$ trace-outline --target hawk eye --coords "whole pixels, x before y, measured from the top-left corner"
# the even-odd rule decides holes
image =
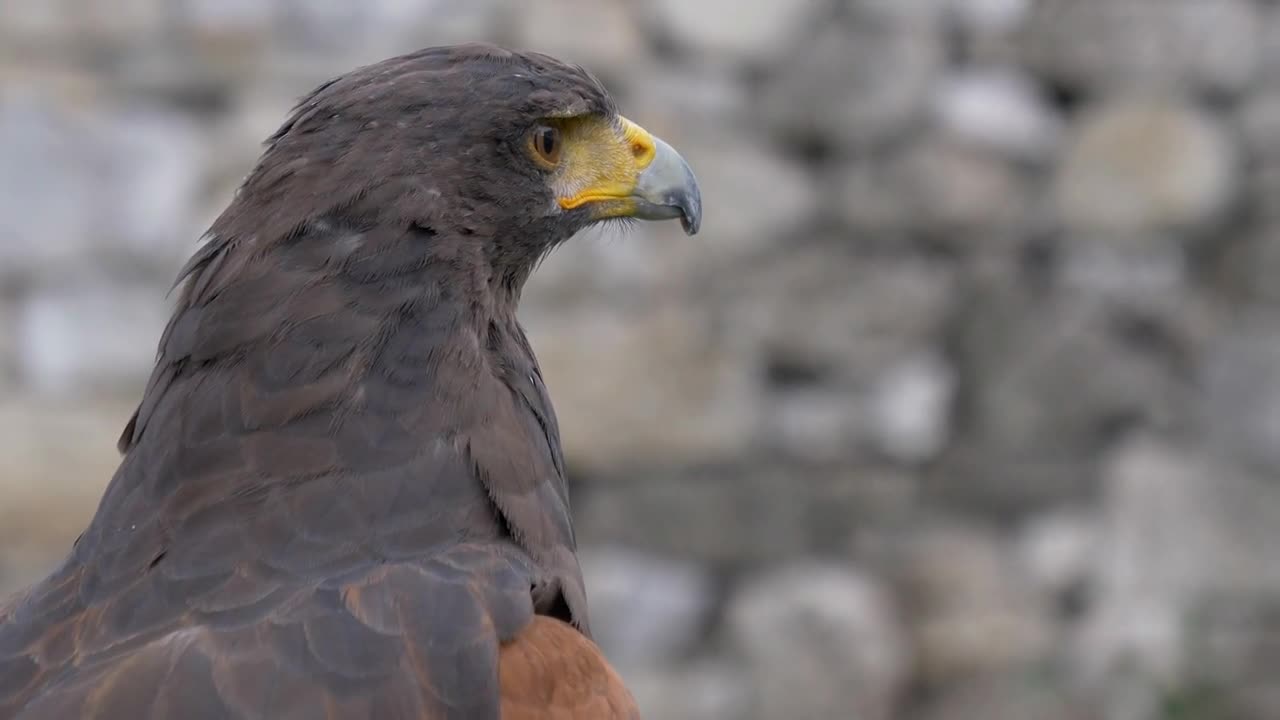
[[[561,134],[557,128],[543,126],[535,129],[532,134],[530,140],[535,155],[542,162],[550,166],[558,165],[561,153]]]

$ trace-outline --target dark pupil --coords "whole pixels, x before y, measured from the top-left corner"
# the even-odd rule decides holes
[[[544,129],[540,136],[541,151],[546,155],[553,155],[556,143],[556,132],[552,129]]]

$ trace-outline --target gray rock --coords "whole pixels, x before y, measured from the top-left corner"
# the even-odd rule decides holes
[[[703,193],[704,213],[703,230],[697,240],[704,264],[722,268],[728,263],[767,249],[781,247],[785,239],[814,221],[819,211],[818,181],[810,169],[769,149],[767,145],[752,137],[735,138],[723,135],[715,139],[690,137],[684,155],[697,175]],[[674,237],[678,227],[669,226],[652,230]]]
[[[847,461],[830,472],[800,471],[794,472],[797,488],[810,495],[812,504],[806,521],[811,536],[808,545],[811,553],[851,555],[875,570],[875,574],[885,574],[884,566],[872,564],[878,551],[896,543],[899,529],[920,512],[921,476],[907,468],[877,464],[854,464]]]
[[[517,31],[516,44],[551,54],[566,61],[582,64],[598,74],[618,73],[645,55],[645,38],[632,10],[624,0],[549,0],[526,12],[521,12],[518,21],[513,24]]]
[[[756,445],[811,462],[847,459],[871,452],[911,453],[895,443],[907,441],[906,433],[924,443],[923,434],[939,429],[922,425],[905,428],[897,401],[905,399],[892,369],[919,357],[945,320],[954,284],[945,267],[912,257],[871,258],[815,240],[782,253],[771,253],[753,262],[741,273],[728,273],[717,279],[717,296],[724,295],[730,337],[737,338],[758,360],[766,382],[756,438]],[[926,405],[940,398],[925,396]]]
[[[919,492],[917,478],[894,468],[844,463],[835,465],[766,462],[753,455],[746,461],[719,467],[663,468],[661,458],[651,458],[647,466],[617,468],[597,476],[575,475],[583,489],[575,498],[575,517],[582,547],[617,546],[639,548],[660,556],[675,557],[718,570],[736,572],[794,559],[810,552],[843,553],[854,534],[883,525],[899,524],[917,508]]]
[[[306,78],[313,84],[348,71],[354,66],[376,62],[387,57],[429,46],[484,40],[515,46],[520,38],[509,29],[528,20],[526,9],[510,0],[377,0],[355,3],[338,0],[273,0],[270,18],[271,35],[261,49],[266,59],[258,62],[273,74]],[[260,75],[251,71],[238,76],[237,84],[260,79]]]
[[[1273,3],[1263,3],[1260,9],[1261,17],[1261,24],[1256,32],[1260,42],[1260,66],[1257,73],[1259,82],[1267,90],[1274,90],[1277,86],[1277,71],[1280,71],[1280,22],[1280,8]]]
[[[974,34],[983,35],[1008,34],[1020,27],[1028,18],[1034,3],[1030,0],[945,0],[947,8],[962,28]]]
[[[1241,110],[1240,124],[1243,153],[1253,167],[1244,189],[1248,205],[1273,222],[1280,214],[1280,205],[1273,201],[1280,193],[1280,94],[1273,87],[1250,97]],[[1277,29],[1280,33],[1280,8],[1277,8]],[[1276,65],[1280,69],[1280,59]]]
[[[178,265],[182,251],[196,238],[189,221],[203,170],[204,149],[194,124],[177,114],[146,108],[118,112],[94,107],[85,112],[48,98],[18,96],[0,107],[0,153],[7,159],[0,168],[0,273],[55,273],[113,252],[131,257],[143,266],[171,273]]]
[[[683,45],[694,48],[707,57],[769,62],[784,52],[789,40],[799,37],[807,22],[823,4],[814,0],[795,2],[787,0],[765,0],[749,3],[739,3],[728,0],[706,0],[692,4],[681,0],[658,0],[646,8],[660,32],[673,38]]]
[[[662,667],[687,656],[693,651],[707,621],[714,597],[711,579],[702,567],[688,561],[677,560],[619,547],[585,549],[580,555],[584,578],[590,590],[593,636],[611,662],[626,675],[629,668]]]
[[[1246,300],[1257,308],[1250,313],[1256,315],[1253,321],[1268,321],[1266,314],[1280,302],[1280,286],[1274,281],[1280,271],[1280,215],[1273,216],[1267,209],[1268,205],[1254,205],[1262,209],[1266,216],[1258,218],[1258,222],[1240,237],[1234,239],[1234,245],[1227,253],[1222,272],[1214,278],[1218,292]],[[1260,182],[1254,189],[1260,192],[1265,191],[1266,185]],[[1275,179],[1280,181],[1280,173]]]
[[[1077,660],[1083,677],[1115,698],[1115,702],[1139,708],[1155,706],[1162,688],[1179,686],[1194,666],[1194,639],[1202,625],[1237,609],[1274,603],[1280,596],[1280,568],[1274,561],[1274,549],[1280,541],[1280,488],[1274,482],[1242,471],[1231,463],[1192,445],[1139,436],[1115,451],[1109,458],[1104,500],[1105,515],[1099,580],[1094,609],[1078,639]]]
[[[1125,307],[1157,312],[1185,298],[1192,278],[1186,247],[1173,233],[1151,233],[1131,235],[1072,235],[1066,240],[1060,271],[1061,286],[1076,292]]]
[[[768,573],[751,581],[734,596],[728,609],[729,632],[746,660],[751,679],[752,717],[766,719],[787,717],[799,720],[824,720],[837,717],[882,720],[893,717],[908,671],[908,654],[891,599],[875,580],[846,567],[823,565],[801,565]]]
[[[773,132],[789,140],[862,150],[908,131],[926,115],[930,95],[944,62],[940,13],[936,2],[893,3],[880,0],[860,0],[847,4],[848,17],[822,23],[814,31],[795,40],[778,69],[774,71],[759,98],[761,115]]]
[[[868,421],[864,407],[864,394],[848,387],[825,385],[815,385],[811,387],[785,388],[769,393],[759,430],[762,446],[795,457],[818,463],[843,461],[861,451]]]
[[[621,75],[611,90],[618,99],[623,113],[647,129],[677,145],[685,147],[684,137],[688,136],[690,142],[702,142],[707,139],[698,135],[714,137],[729,128],[736,133],[749,129],[749,97],[746,85],[732,68],[700,64],[677,64],[661,61],[638,61],[631,71]]]
[[[159,337],[168,318],[163,288],[152,286],[116,286],[99,280],[75,278],[62,287],[38,287],[22,300],[18,312],[16,333],[19,349],[18,369],[21,382],[39,392],[72,398],[79,392],[141,387],[153,364]]]
[[[1231,140],[1213,117],[1173,100],[1126,100],[1109,104],[1083,118],[1057,174],[1055,196],[1063,219],[1069,228],[1085,233],[1129,234],[1200,227],[1218,219],[1231,202],[1239,184],[1237,154]]]
[[[109,114],[106,118],[101,138],[102,175],[97,178],[95,214],[92,220],[98,242],[113,242],[120,250],[137,257],[150,259],[165,280],[177,269],[202,229],[192,225],[192,212],[201,187],[209,152],[204,138],[194,123],[183,115],[144,108]]]
[[[48,42],[66,39],[66,35],[71,25],[72,9],[64,3],[50,3],[43,0],[8,0],[0,11],[0,36],[11,42]]]
[[[1128,0],[1120,3],[1107,0],[1050,0],[1036,4],[1019,40],[1023,62],[1059,82],[1083,88],[1132,90],[1140,88],[1188,86],[1223,91],[1242,91],[1255,80],[1259,67],[1262,20],[1258,3],[1247,0]]]
[[[1043,678],[1023,672],[1000,675],[958,685],[943,692],[928,702],[919,716],[920,720],[1080,720],[1102,717],[1099,708],[1087,699],[1079,697],[1068,688],[1053,686]]]
[[[426,3],[410,0],[374,0],[370,2],[352,3],[341,0],[275,0],[276,11],[273,23],[281,42],[311,53],[328,49],[356,49],[372,43],[403,42],[402,36],[406,31],[417,27],[434,12],[446,17],[456,4],[453,0],[432,0]],[[378,58],[387,55],[385,46]]]
[[[556,405],[568,460],[598,470],[661,456],[666,463],[694,462],[739,456],[751,440],[756,403],[753,359],[719,343],[706,315],[692,310],[688,302],[674,296],[624,309],[582,303],[548,312],[526,312],[523,317]]]
[[[196,34],[209,36],[229,34],[246,35],[269,33],[279,3],[256,0],[179,0],[173,3],[173,12],[179,24],[193,30]]]
[[[1136,424],[1167,424],[1188,413],[1188,403],[1177,351],[1189,339],[1176,311],[1169,316],[1137,314],[1136,330],[1117,320],[1110,306],[1082,294],[1036,293],[998,278],[975,285],[957,325],[955,349],[960,387],[968,389],[962,416],[956,420],[957,432],[930,487],[940,498],[986,512],[1023,512],[1087,498],[1095,484],[1097,444],[1109,434]],[[1141,332],[1149,332],[1155,346],[1147,345]]]
[[[911,199],[911,214],[906,223],[908,229],[938,239],[962,250],[982,252],[982,247],[964,247],[962,239],[982,239],[996,247],[1003,238],[1019,229],[1031,204],[1026,192],[1026,185],[1009,164],[992,154],[941,137],[916,144],[902,159],[902,163],[897,169],[898,188]]]
[[[1265,316],[1245,320],[1223,334],[1206,354],[1202,387],[1200,424],[1210,441],[1224,452],[1273,471],[1280,468],[1280,387],[1280,329]]]
[[[610,544],[635,547],[666,556],[685,558],[716,569],[735,570],[796,557],[815,544],[815,533],[833,526],[813,526],[813,501],[804,488],[815,479],[807,472],[730,465],[723,467],[700,467],[683,471],[661,470],[666,458],[650,457],[648,463],[595,478],[589,489],[575,498],[575,519],[583,546]]]
[[[1280,93],[1273,88],[1252,96],[1245,102],[1241,114],[1240,124],[1244,146],[1250,158],[1264,159],[1273,163],[1280,160],[1280,147],[1277,143],[1280,139]]]
[[[921,236],[955,250],[968,253],[1007,255],[1031,219],[1034,207],[1028,194],[1030,186],[1007,157],[996,149],[949,134],[934,133],[904,147],[899,153],[856,160],[841,171],[836,183],[837,216],[857,237],[878,238],[887,243],[904,236]]]
[[[918,226],[918,219],[913,214],[914,204],[910,195],[901,187],[904,183],[901,178],[900,163],[898,156],[886,158],[873,156],[860,158],[849,162],[842,167],[833,181],[830,202],[836,216],[853,238],[888,238],[890,242],[899,241]]]
[[[487,39],[498,42],[511,42],[507,28],[524,20],[530,6],[510,0],[433,0],[427,3],[416,0],[392,0],[403,7],[403,12],[410,12],[416,15],[417,22],[411,23],[412,32],[404,40],[407,48],[475,41],[479,39]]]
[[[749,698],[750,684],[743,670],[723,661],[706,660],[690,663],[672,664],[627,672],[623,678],[636,699],[642,717],[666,720],[727,720],[748,717],[751,710]]]
[[[889,369],[878,381],[871,394],[869,410],[871,429],[877,448],[891,459],[906,463],[919,463],[933,458],[945,445],[948,440],[952,401],[955,393],[955,379],[953,371],[941,358],[931,354],[921,354]]]
[[[845,245],[843,238],[819,237],[756,258],[739,272],[722,274],[717,280],[717,296],[730,300],[731,335],[748,340],[763,355],[762,360],[784,366],[779,372],[817,376],[809,382],[823,384],[844,383],[867,390],[889,367],[931,345],[943,328],[956,300],[957,282],[949,265],[906,253],[863,254]],[[794,379],[776,378],[780,391],[805,385],[804,378]]]
[[[1275,687],[1274,669],[1280,666],[1280,644],[1276,640],[1280,627],[1280,599],[1273,595],[1269,597],[1215,598],[1209,606],[1195,613],[1188,651],[1187,679],[1180,688],[1184,704],[1195,704],[1204,708],[1203,716],[1253,718],[1270,718],[1280,713],[1280,691]]]
[[[1047,608],[1032,591],[1029,580],[1020,570],[1015,557],[1007,551],[1000,538],[980,528],[937,524],[921,529],[907,542],[900,570],[907,603],[915,613],[910,627],[914,634],[917,674],[932,685],[942,686],[952,682],[964,683],[976,677],[1012,671],[1039,663],[1049,657],[1057,640]]]
[[[18,322],[16,309],[13,305],[10,298],[0,296],[0,401],[4,400],[12,392],[16,391],[19,379],[18,364],[18,359],[20,351],[17,334]]]
[[[1052,157],[1057,148],[1062,132],[1061,121],[1048,106],[1041,90],[1029,76],[1004,68],[970,71],[948,76],[938,89],[933,102],[937,121],[946,132],[961,140],[978,144],[1019,159],[1043,161]],[[982,0],[989,3],[1020,2],[1024,0]]]
[[[646,228],[605,225],[586,230],[568,241],[565,246],[550,254],[530,279],[522,299],[522,307],[527,314],[557,313],[567,306],[590,304],[621,306],[651,303],[665,294],[680,292],[688,281],[691,263],[706,262],[698,257],[705,249],[690,243],[671,242],[661,235],[645,232]]]
[[[46,98],[22,94],[7,97],[0,107],[0,155],[6,159],[0,166],[0,274],[32,274],[45,267],[74,262],[90,250],[94,219],[91,209],[97,187],[87,173],[84,156],[90,149],[82,138],[82,128]]]
[[[1021,528],[1015,549],[1020,570],[1034,589],[1054,607],[1067,611],[1074,602],[1073,594],[1085,592],[1096,579],[1102,550],[1101,523],[1099,518],[1086,511],[1056,510],[1033,518]]]
[[[48,397],[23,394],[6,397],[0,404],[0,457],[4,457],[0,480],[0,570],[0,597],[52,571],[87,523],[120,460],[114,444],[133,409],[134,398],[126,402],[81,397],[73,404],[54,402]]]
[[[71,5],[75,8],[68,18],[67,28],[75,32],[81,44],[118,46],[118,45],[153,41],[166,27],[165,3],[161,0],[81,0]]]

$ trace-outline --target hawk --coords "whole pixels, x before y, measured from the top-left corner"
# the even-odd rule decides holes
[[[473,44],[426,49],[356,70],[316,88],[267,141],[265,151],[177,281],[183,286],[140,405],[119,440],[123,458],[92,520],[60,568],[0,608],[0,717],[5,720],[182,718],[511,720],[637,718],[635,703],[590,637],[557,423],[538,365],[515,314],[523,286],[540,259],[579,230],[609,219],[679,219],[689,235],[699,230],[702,200],[691,169],[675,150],[621,115],[603,86],[587,72],[541,54]]]

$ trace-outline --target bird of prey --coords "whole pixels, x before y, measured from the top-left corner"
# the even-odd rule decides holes
[[[679,219],[689,235],[698,230],[702,201],[692,171],[674,149],[622,116],[596,78],[548,56],[476,44],[427,49],[362,68],[322,85],[296,106],[179,277],[182,289],[143,398],[119,442],[124,457],[87,529],[52,575],[0,606],[0,719],[9,720],[269,719],[604,720],[639,717],[633,699],[590,638],[556,417],[516,311],[525,281],[543,256],[585,226],[616,218]]]

